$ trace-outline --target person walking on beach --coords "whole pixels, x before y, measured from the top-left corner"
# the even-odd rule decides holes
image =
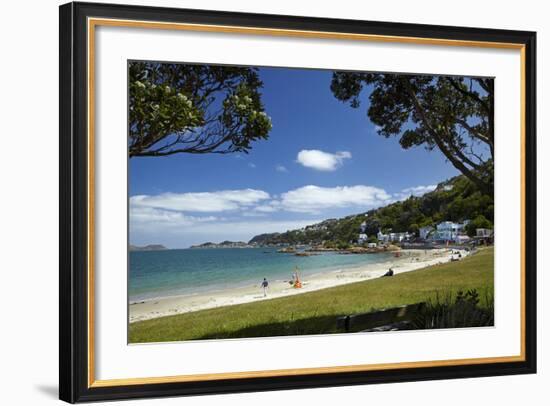
[[[263,289],[263,293],[265,298],[267,296],[267,292],[268,284],[269,284],[266,278],[264,276],[263,283],[262,281],[261,285]]]

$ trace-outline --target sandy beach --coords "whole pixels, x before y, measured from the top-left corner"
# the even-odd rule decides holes
[[[219,291],[190,295],[174,296],[143,301],[130,304],[129,309],[130,323],[143,320],[213,308],[265,300],[310,292],[346,284],[363,281],[380,277],[391,268],[397,274],[416,270],[438,264],[447,262],[451,260],[451,249],[437,249],[435,250],[400,250],[400,256],[385,262],[335,270],[311,275],[302,281],[303,287],[299,289],[295,289],[290,285],[288,280],[270,280],[267,297],[264,297],[259,280],[257,284]],[[461,251],[462,257],[466,256],[469,252]],[[361,254],[365,255],[377,255],[375,254]],[[290,275],[293,270],[288,270]]]

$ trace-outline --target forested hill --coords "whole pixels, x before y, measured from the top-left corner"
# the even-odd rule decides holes
[[[472,220],[471,230],[475,233],[475,227],[492,228],[494,211],[493,198],[483,194],[465,177],[461,175],[439,184],[435,190],[418,197],[412,196],[405,200],[396,202],[380,208],[338,219],[329,219],[317,224],[311,225],[299,230],[293,230],[282,233],[263,234],[255,236],[250,240],[249,244],[263,245],[296,244],[319,244],[323,242],[346,243],[357,240],[361,222],[366,221],[366,234],[370,237],[375,236],[379,230],[398,232],[417,232],[420,227],[437,224],[442,221],[452,221],[459,222],[467,219]]]

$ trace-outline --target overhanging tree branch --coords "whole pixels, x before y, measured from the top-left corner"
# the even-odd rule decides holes
[[[385,137],[399,136],[403,148],[423,145],[428,149],[438,148],[449,162],[469,179],[485,194],[491,194],[493,189],[493,167],[492,160],[494,155],[493,116],[493,86],[492,79],[469,79],[480,84],[477,88],[473,86],[466,87],[459,78],[423,75],[376,74],[347,72],[334,72],[331,89],[335,97],[342,101],[350,103],[351,107],[356,108],[360,105],[359,93],[365,88],[370,88],[368,115],[371,121],[380,128],[376,131]],[[490,158],[483,160],[484,147],[490,151]]]
[[[262,84],[255,69],[226,66],[194,65],[146,62],[131,62],[129,72],[129,141],[128,145],[130,157],[145,156],[164,156],[179,153],[227,153],[239,151],[245,152],[251,148],[251,143],[257,140],[266,139],[271,128],[271,119],[265,114],[259,90]]]

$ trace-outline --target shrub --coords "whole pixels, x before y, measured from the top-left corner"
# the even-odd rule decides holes
[[[477,290],[469,290],[465,293],[459,291],[454,301],[452,300],[452,296],[448,295],[442,300],[438,295],[434,301],[429,301],[412,322],[412,329],[419,329],[456,328],[467,327],[473,327],[494,326],[494,303],[492,295],[485,294],[485,308],[479,305],[480,299]]]

